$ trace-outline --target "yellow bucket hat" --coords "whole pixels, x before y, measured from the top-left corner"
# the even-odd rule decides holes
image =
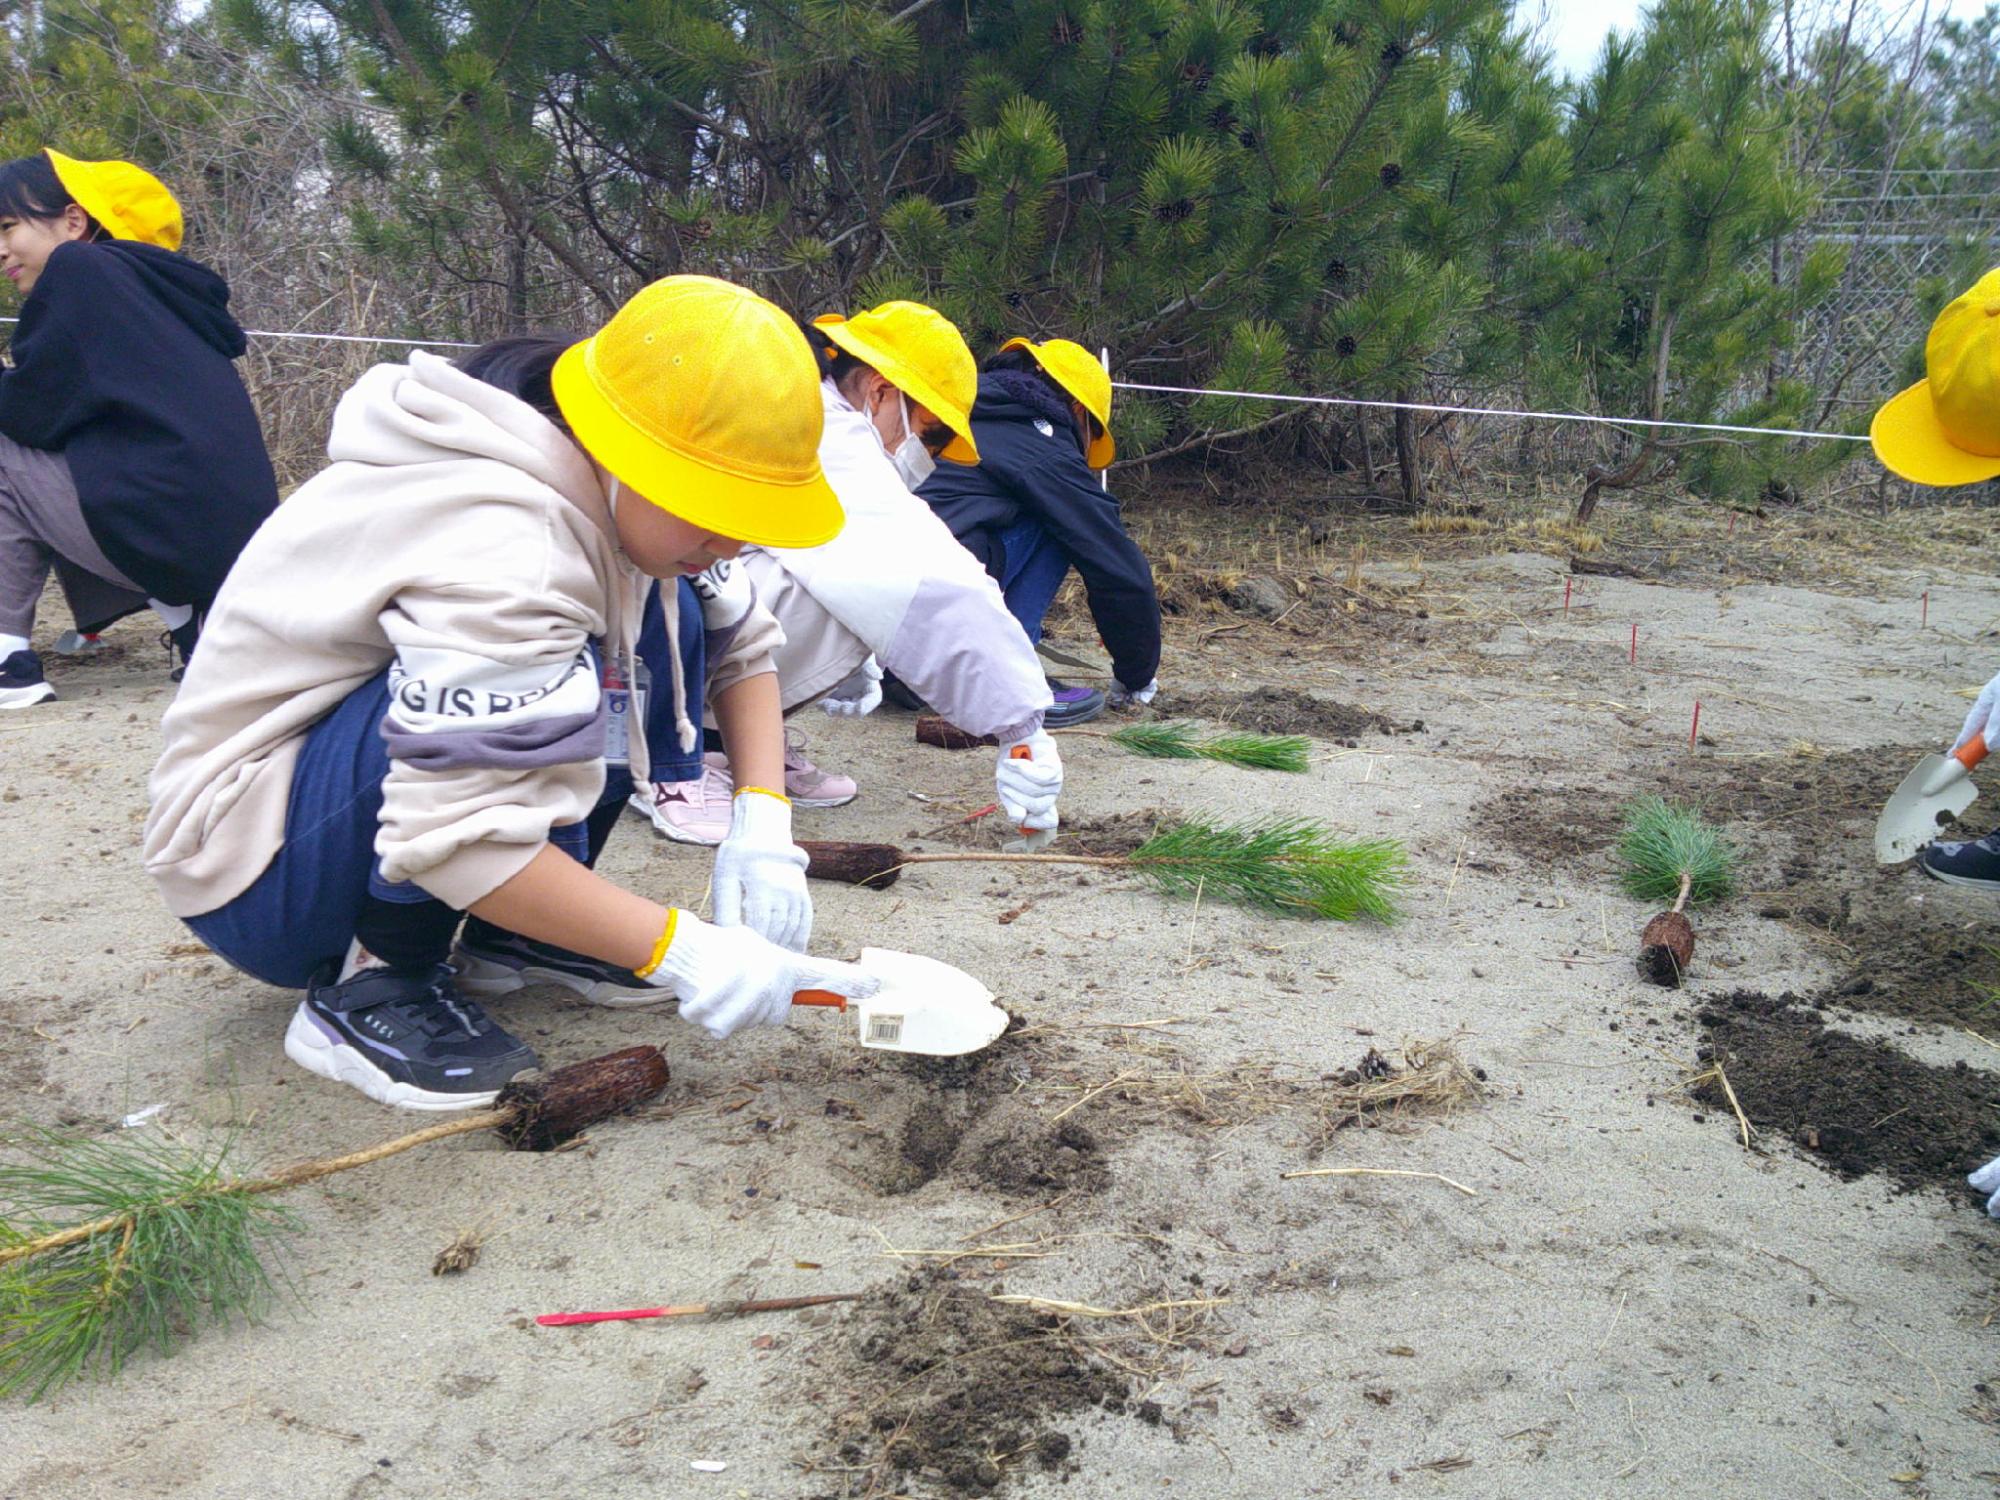
[[[971,426],[971,411],[976,399],[978,373],[975,359],[956,326],[935,309],[914,302],[892,301],[849,318],[839,314],[824,314],[813,321],[836,346],[876,370],[897,389],[939,417],[954,435],[938,456],[961,465],[977,465],[979,458]]]
[[[1095,418],[1100,429],[1089,444],[1085,457],[1088,467],[1096,471],[1108,467],[1115,457],[1115,443],[1110,432],[1112,393],[1111,378],[1099,359],[1079,344],[1065,339],[1052,339],[1039,344],[1017,337],[1003,343],[1001,352],[1024,348],[1050,377]]]
[[[1876,453],[1885,466],[1908,481],[1930,486],[1957,486],[2000,477],[2000,268],[1996,268],[1943,310],[1933,324],[1926,343],[1926,379],[1890,399],[1876,413],[1869,432]]]
[[[51,148],[43,148],[59,180],[77,204],[115,238],[151,244],[170,251],[179,250],[183,235],[182,209],[169,190],[152,174],[126,161],[84,161],[68,157]]]
[[[823,423],[817,362],[796,323],[772,303],[741,286],[705,276],[679,275],[657,280],[633,296],[596,335],[568,348],[550,373],[554,397],[578,442],[621,482],[674,516],[725,537],[767,547],[791,548],[817,546],[839,534],[845,518],[817,458]]]

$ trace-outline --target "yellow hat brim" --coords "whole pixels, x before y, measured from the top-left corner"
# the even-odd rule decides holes
[[[63,186],[75,202],[113,238],[152,244],[170,251],[178,251],[183,240],[183,229],[178,206],[162,186],[159,191],[174,211],[148,232],[130,222],[111,197],[104,192],[92,164],[65,155],[47,146],[44,151]]]
[[[1954,444],[1937,416],[1928,382],[1919,382],[1890,399],[1876,413],[1870,427],[1870,440],[1880,461],[1896,475],[1923,486],[1948,487],[1977,483],[2000,477],[2000,456],[1973,453]]]
[[[929,381],[893,353],[855,334],[840,315],[824,315],[814,320],[815,326],[842,350],[868,365],[904,394],[940,418],[954,435],[937,456],[968,467],[980,462],[971,427],[969,410],[962,410],[942,395]]]
[[[845,513],[817,464],[809,477],[797,483],[784,483],[732,474],[666,445],[636,427],[592,382],[585,369],[586,340],[565,350],[551,371],[552,392],[578,443],[626,486],[663,510],[721,537],[771,548],[801,548],[822,545],[841,533]]]

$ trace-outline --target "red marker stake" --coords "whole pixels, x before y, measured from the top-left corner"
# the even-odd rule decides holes
[[[1928,589],[1923,593],[1922,603],[1921,628],[1927,628],[1928,602]]]
[[[1639,626],[1636,622],[1632,625],[1630,653],[1629,661],[1632,665],[1636,665],[1636,655]]]
[[[1732,511],[1729,517],[1728,528],[1728,535],[1733,537],[1736,521],[1736,514]]]
[[[1691,751],[1696,748],[1701,707],[1700,701],[1695,699],[1693,715],[1693,721],[1691,727],[1689,745]]]
[[[1565,593],[1563,611],[1565,615],[1569,614],[1573,582],[1573,578],[1565,578]]]

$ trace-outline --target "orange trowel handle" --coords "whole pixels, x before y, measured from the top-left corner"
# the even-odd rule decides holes
[[[793,997],[793,1005],[829,1007],[845,1011],[849,1003],[849,998],[829,991],[808,989],[796,992]]]
[[[1033,760],[1033,752],[1027,745],[1021,744],[1013,747],[1009,753],[1009,758],[1015,760]],[[1018,831],[1025,837],[1031,837],[1035,831],[1025,826],[1021,826]]]
[[[1951,753],[1969,772],[1985,759],[1990,750],[1982,733],[1975,733],[1967,743]]]

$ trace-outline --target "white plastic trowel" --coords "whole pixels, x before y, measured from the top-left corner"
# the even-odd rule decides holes
[[[1983,736],[1976,734],[1953,754],[1925,756],[1903,781],[1884,808],[1875,829],[1877,864],[1890,865],[1911,859],[1936,838],[1941,828],[1965,812],[1979,795],[1968,775],[1987,755],[1988,747]]]
[[[942,961],[894,950],[863,947],[855,965],[881,980],[881,988],[872,996],[858,1001],[822,989],[796,992],[793,1004],[835,1008],[854,1016],[863,1048],[937,1056],[958,1056],[978,1051],[1001,1037],[1011,1020],[984,985],[964,972]]]

